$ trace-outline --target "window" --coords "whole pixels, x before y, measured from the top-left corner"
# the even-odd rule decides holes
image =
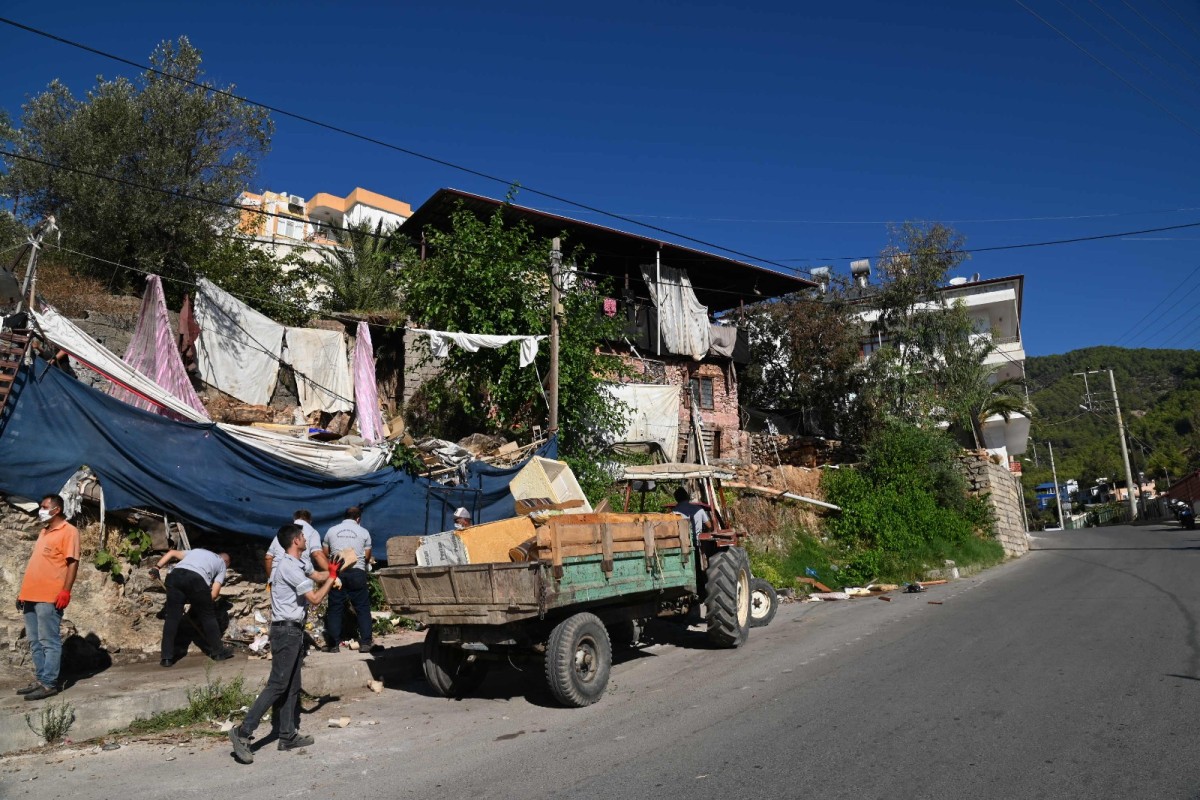
[[[714,390],[713,379],[708,377],[693,377],[690,381],[690,390],[692,398],[698,396],[701,409],[711,410],[715,408],[714,401]]]

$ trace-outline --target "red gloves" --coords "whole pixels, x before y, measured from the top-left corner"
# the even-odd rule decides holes
[[[69,590],[64,589],[59,592],[54,604],[57,610],[64,610],[68,605],[71,599],[71,594]]]
[[[342,567],[344,563],[339,556],[334,556],[329,561],[328,571],[330,581],[336,581],[339,571]]]

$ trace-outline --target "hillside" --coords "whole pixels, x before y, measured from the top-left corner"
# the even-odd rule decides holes
[[[1098,477],[1124,480],[1107,372],[1088,376],[1093,411],[1080,408],[1085,402],[1084,378],[1073,373],[1099,369],[1113,369],[1123,413],[1131,438],[1131,462],[1134,473],[1142,471],[1163,483],[1167,474],[1173,479],[1200,466],[1200,351],[1093,347],[1050,356],[1030,357],[1026,362],[1026,373],[1032,400],[1036,408],[1032,433],[1040,468],[1026,464],[1026,487],[1050,479],[1045,441],[1053,442],[1060,480],[1078,479],[1082,485]],[[1033,462],[1033,448],[1025,456]]]

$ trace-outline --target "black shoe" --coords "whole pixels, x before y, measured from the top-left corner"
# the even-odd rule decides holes
[[[217,662],[234,658],[234,653],[229,650],[222,650],[211,657],[212,660]]]
[[[31,693],[42,687],[41,683],[35,681],[24,687],[15,690],[17,695],[26,695]]]
[[[160,667],[167,668],[173,666],[175,662],[173,659],[168,658],[164,658],[160,660]]]
[[[324,648],[324,652],[329,653],[336,653],[340,652],[340,645],[332,645]]]
[[[50,687],[40,684],[37,688],[23,696],[26,701],[34,701],[48,698],[57,695],[60,690],[56,687]]]
[[[254,759],[253,753],[250,749],[250,742],[249,738],[243,735],[239,726],[235,726],[229,730],[228,735],[232,745],[235,759],[239,762],[245,764],[252,764]]]
[[[315,740],[312,736],[298,734],[290,739],[279,738],[277,749],[280,751],[287,751],[302,748],[313,745]]]

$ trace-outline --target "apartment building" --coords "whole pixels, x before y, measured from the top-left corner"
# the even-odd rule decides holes
[[[373,227],[381,223],[386,228],[398,227],[413,214],[410,204],[358,187],[344,197],[320,191],[306,200],[303,196],[281,192],[265,191],[260,194],[244,191],[240,197],[241,213],[239,228],[261,246],[268,248],[280,258],[300,249],[305,259],[319,259],[318,248],[334,246],[333,231],[338,228],[350,227],[365,222]]]

